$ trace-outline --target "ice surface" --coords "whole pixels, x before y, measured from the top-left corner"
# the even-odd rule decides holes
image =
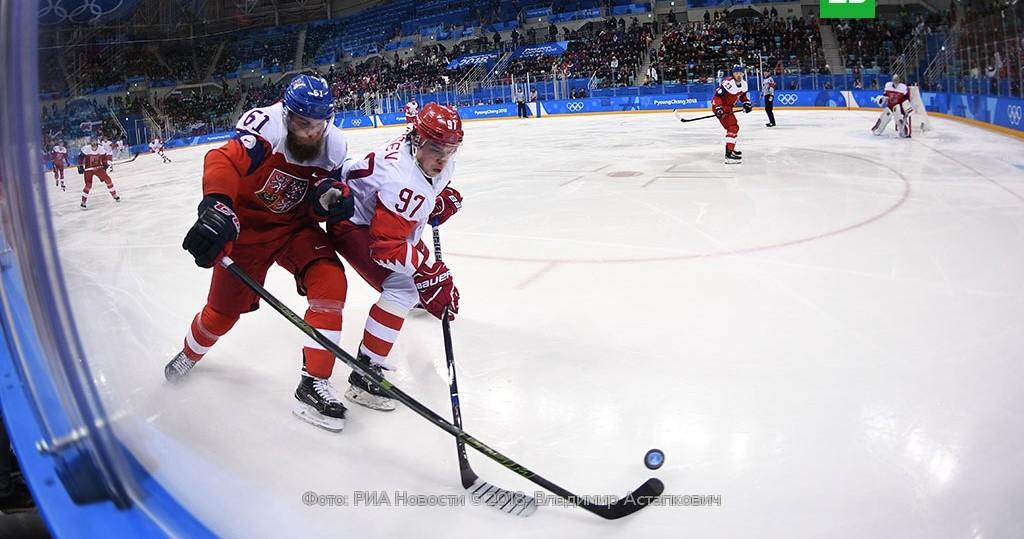
[[[465,426],[470,433],[578,494],[623,494],[653,474],[666,482],[668,495],[721,495],[720,507],[651,507],[623,521],[607,522],[576,508],[542,507],[529,519],[516,519],[486,507],[395,507],[395,490],[427,495],[462,494],[452,439],[404,408],[387,415],[351,405],[346,431],[333,435],[290,415],[304,337],[268,307],[245,316],[178,388],[164,385],[161,368],[179,348],[187,325],[205,300],[210,272],[196,267],[180,246],[199,200],[204,146],[168,152],[170,165],[149,154],[112,172],[123,201],[116,205],[98,184],[86,212],[78,209],[78,192],[51,192],[53,212],[75,313],[98,382],[127,445],[182,503],[223,537],[285,537],[1007,537],[1024,537],[1024,422],[1024,375],[1021,326],[1024,315],[1024,147],[1019,140],[936,118],[937,134],[912,140],[872,137],[873,113],[777,111],[779,127],[766,130],[761,114],[740,115],[742,166],[722,165],[722,129],[713,119],[682,126],[669,113],[470,123],[454,183],[465,196],[464,209],[442,228],[446,258],[461,292],[461,314],[453,327]],[[445,417],[450,416],[440,326],[432,317],[412,316],[393,353],[403,367],[391,379]],[[354,351],[375,293],[351,270],[342,346]],[[362,490],[387,490],[392,507],[312,507],[302,504],[303,492],[349,495]],[[470,459],[482,478],[505,488],[535,491],[533,485],[470,450]],[[300,313],[305,307],[286,271],[274,268],[267,287]],[[365,154],[399,130],[346,131],[353,152]],[[643,455],[652,446],[666,451],[666,465],[654,473],[643,467]],[[349,370],[339,363],[333,379],[341,392]],[[80,177],[69,171],[69,189],[80,189]]]

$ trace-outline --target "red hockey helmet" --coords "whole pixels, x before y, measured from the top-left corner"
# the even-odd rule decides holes
[[[429,140],[448,145],[458,145],[462,143],[464,135],[460,116],[455,109],[431,102],[425,105],[419,110],[414,124],[417,135]]]

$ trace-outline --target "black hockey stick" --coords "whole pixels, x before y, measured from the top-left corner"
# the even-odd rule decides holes
[[[647,506],[663,493],[664,485],[658,478],[650,478],[632,492],[612,503],[594,503],[559,486],[521,465],[452,424],[358,361],[314,328],[257,282],[225,255],[219,263],[238,278],[296,327],[351,368],[380,387],[387,395],[403,404],[430,422],[501,465],[568,501],[590,512],[607,519],[618,519],[629,515]]]
[[[530,516],[536,509],[536,499],[523,493],[514,493],[481,480],[472,468],[468,460],[465,444],[461,438],[455,437],[462,484],[469,491],[475,500],[516,516]],[[447,305],[443,311],[441,320],[449,382],[449,391],[454,425],[459,429],[463,429],[452,343]],[[434,252],[435,260],[441,261],[442,257],[438,225],[433,225]]]
[[[128,163],[135,161],[139,155],[139,153],[134,153],[130,158],[112,162],[111,164],[116,165]]]
[[[715,113],[703,116],[692,118],[685,118],[680,115],[678,111],[680,109],[673,109],[673,113],[677,119],[681,122],[691,122],[709,118],[716,117]],[[742,108],[736,108],[733,112],[737,111],[742,110]]]

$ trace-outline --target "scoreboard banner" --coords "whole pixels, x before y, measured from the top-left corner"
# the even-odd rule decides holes
[[[567,50],[569,41],[560,41],[543,44],[527,46],[517,48],[510,57],[510,61],[522,58],[531,58],[541,56],[562,56]]]
[[[499,60],[499,51],[488,51],[488,52],[464,55],[451,60],[447,67],[449,69],[456,69],[471,65],[483,65],[490,69]]]

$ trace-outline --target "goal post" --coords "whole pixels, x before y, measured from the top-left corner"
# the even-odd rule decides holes
[[[909,87],[910,97],[910,102],[913,109],[912,117],[913,127],[923,132],[928,132],[933,130],[931,122],[921,95],[920,90],[918,85],[913,85]]]

